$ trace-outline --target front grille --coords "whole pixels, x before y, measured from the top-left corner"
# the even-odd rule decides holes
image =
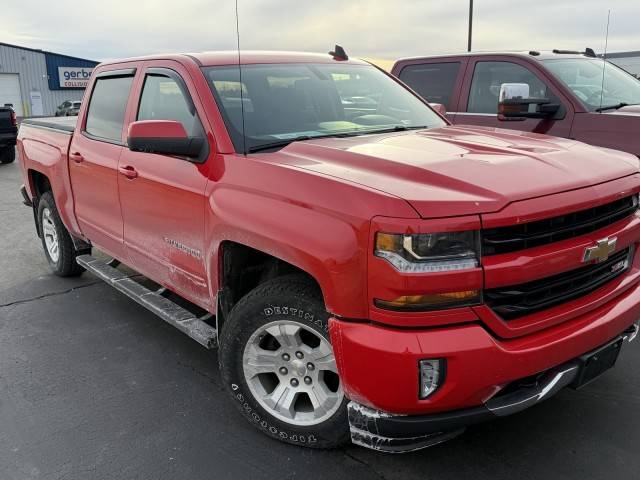
[[[582,267],[565,273],[522,284],[485,290],[484,295],[485,302],[497,315],[506,320],[512,320],[584,296],[624,273],[628,269],[630,262],[630,247],[616,253],[603,262]]]
[[[513,226],[501,227],[483,230],[482,237],[482,255],[493,255],[517,251],[548,244],[596,231],[625,218],[638,209],[638,196],[633,195],[610,203],[560,216]]]

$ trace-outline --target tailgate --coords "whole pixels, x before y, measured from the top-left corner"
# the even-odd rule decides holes
[[[15,134],[17,131],[17,127],[13,125],[11,118],[12,114],[11,110],[4,108],[0,107],[0,134],[4,134],[11,133]]]

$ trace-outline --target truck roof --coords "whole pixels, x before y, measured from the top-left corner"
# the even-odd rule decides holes
[[[276,63],[333,63],[337,61],[329,54],[322,54],[306,52],[271,51],[247,51],[241,50],[240,55],[240,62],[244,65],[253,64]],[[101,65],[107,65],[135,61],[162,60],[183,60],[187,57],[202,66],[238,65],[238,50],[231,50],[229,51],[217,51],[193,53],[161,54],[103,62]],[[357,59],[350,59],[348,60],[338,60],[342,63],[353,64],[367,64],[367,62]]]
[[[468,52],[448,54],[443,54],[423,56],[410,57],[398,59],[396,63],[399,62],[419,60],[424,60],[436,58],[466,57],[471,56],[477,57],[480,56],[508,56],[525,57],[537,60],[542,60],[562,58],[592,58],[580,52],[572,52],[564,50],[543,51],[529,50],[527,51],[494,51]]]

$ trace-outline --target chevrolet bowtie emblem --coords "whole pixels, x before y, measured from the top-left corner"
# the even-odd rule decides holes
[[[589,247],[585,249],[583,259],[582,261],[585,263],[594,260],[598,263],[606,260],[615,250],[617,239],[616,237],[608,238],[601,239],[597,241],[595,246]]]

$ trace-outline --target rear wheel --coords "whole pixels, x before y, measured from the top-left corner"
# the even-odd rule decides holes
[[[46,192],[39,198],[38,209],[38,218],[42,239],[42,243],[45,255],[54,274],[63,277],[76,276],[81,274],[84,270],[81,266],[76,263],[76,258],[79,254],[88,252],[81,252],[76,250],[70,235],[61,220],[51,192]]]
[[[16,158],[15,153],[15,147],[11,146],[5,149],[1,150],[0,151],[0,163],[3,164],[7,164],[12,163],[15,159]]]
[[[226,385],[240,411],[254,426],[268,435],[285,442],[316,448],[330,448],[339,446],[350,440],[345,397],[337,370],[335,358],[328,336],[328,315],[316,287],[301,276],[288,276],[265,282],[247,295],[235,306],[223,328],[220,351],[221,371]]]

